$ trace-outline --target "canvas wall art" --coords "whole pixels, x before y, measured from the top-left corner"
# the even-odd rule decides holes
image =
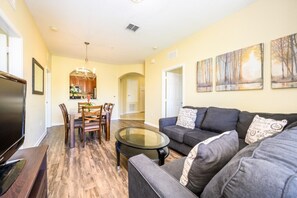
[[[284,37],[271,41],[271,84],[272,88],[284,88],[297,87],[297,34],[294,34]]]
[[[262,89],[263,87],[263,44],[258,44],[249,47],[237,50],[232,52],[226,53],[216,57],[216,91],[239,90],[243,90]]]
[[[197,62],[197,92],[211,92],[213,89],[213,81],[212,79],[213,73],[212,58],[208,58],[210,59],[207,59],[200,61]]]

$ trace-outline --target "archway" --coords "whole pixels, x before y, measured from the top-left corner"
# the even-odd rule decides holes
[[[144,120],[145,100],[145,95],[144,76],[138,73],[129,73],[124,75],[119,78],[119,111],[120,119],[135,120]]]

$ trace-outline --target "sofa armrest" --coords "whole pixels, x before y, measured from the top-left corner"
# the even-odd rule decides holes
[[[167,126],[175,125],[177,121],[177,117],[169,117],[165,118],[160,118],[159,121],[159,131],[163,132],[163,128]]]
[[[160,197],[165,198],[189,197],[198,197],[185,187],[180,184],[179,181],[170,175],[151,160],[143,154],[140,154],[129,159],[128,164],[128,174],[129,198],[149,197],[151,198]]]

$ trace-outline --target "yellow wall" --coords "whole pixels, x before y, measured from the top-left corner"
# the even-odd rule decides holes
[[[78,67],[81,67],[85,65],[84,60],[63,57],[57,56],[52,56],[52,98],[52,125],[58,125],[63,124],[63,119],[61,111],[58,105],[64,102],[69,111],[77,111],[77,101],[86,101],[86,99],[78,100],[73,100],[69,99],[69,74]],[[115,104],[112,116],[113,119],[118,118],[119,94],[119,80],[121,76],[131,72],[135,72],[143,74],[144,70],[142,64],[128,65],[115,65],[107,64],[96,62],[89,61],[88,63],[89,69],[96,68],[97,82],[97,99],[92,100],[91,102],[97,104],[103,104],[106,102],[111,102]]]
[[[24,49],[23,60],[24,74],[23,78],[27,81],[27,87],[26,110],[26,123],[25,140],[24,147],[30,147],[38,144],[46,133],[45,126],[45,95],[32,95],[32,58],[34,57],[44,68],[48,68],[48,51],[46,46],[29,11],[23,0],[19,1],[16,1],[16,10],[14,10],[6,0],[0,0],[0,10],[5,16],[13,26],[20,34],[23,40],[23,51]]]
[[[145,106],[146,110],[145,119],[147,124],[158,125],[158,120],[162,115],[162,71],[167,68],[178,65],[185,64],[184,75],[184,105],[205,106],[233,107],[241,110],[271,112],[297,112],[297,104],[296,106],[297,93],[297,89],[271,89],[270,81],[271,77],[270,64],[270,41],[277,38],[297,32],[297,27],[296,23],[297,15],[296,9],[297,5],[297,0],[259,0],[238,12],[229,16],[181,41],[156,55],[145,59],[145,66],[146,104]],[[214,58],[218,55],[259,43],[264,43],[264,90],[211,92],[209,93],[196,93],[196,62],[210,57]],[[173,59],[168,59],[167,54],[174,50],[178,50],[177,57]],[[155,59],[155,64],[151,64],[151,59]]]

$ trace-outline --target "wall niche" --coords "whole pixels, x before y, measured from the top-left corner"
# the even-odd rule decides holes
[[[69,98],[72,99],[82,99],[87,98],[88,95],[90,95],[92,100],[97,98],[96,79],[96,74],[90,70],[85,68],[78,68],[70,73],[69,78],[70,85],[69,88]]]

